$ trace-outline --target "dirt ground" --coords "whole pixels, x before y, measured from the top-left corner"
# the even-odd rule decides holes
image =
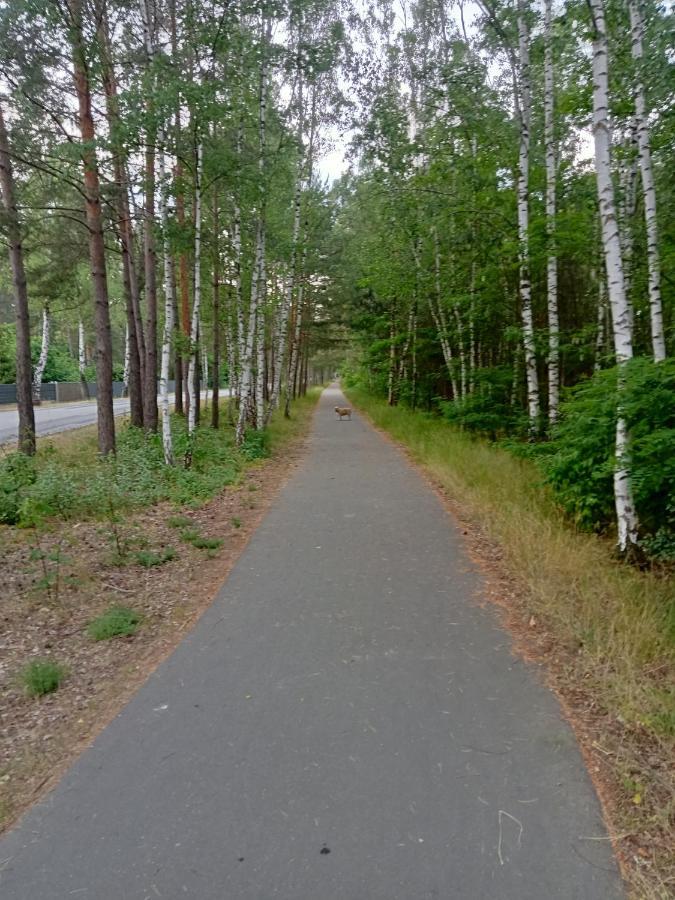
[[[56,782],[64,770],[114,716],[208,606],[291,471],[302,460],[306,433],[283,446],[280,454],[247,469],[240,483],[223,491],[200,509],[182,512],[203,536],[224,540],[218,550],[198,549],[181,539],[180,530],[169,523],[178,511],[166,503],[129,516],[120,528],[120,537],[134,548],[144,547],[160,556],[167,547],[177,551],[175,560],[147,568],[136,562],[131,551],[122,565],[116,558],[116,543],[109,527],[100,522],[73,522],[40,538],[39,554],[59,553],[59,589],[40,587],[44,566],[36,556],[36,537],[29,530],[5,529],[1,530],[3,572],[0,614],[0,831],[12,824],[22,812]],[[34,658],[52,658],[67,667],[67,675],[59,689],[35,700],[27,695],[17,675],[26,662]],[[142,625],[133,636],[94,641],[86,631],[91,620],[115,603],[142,613]]]

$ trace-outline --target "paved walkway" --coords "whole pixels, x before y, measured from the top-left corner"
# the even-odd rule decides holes
[[[435,495],[392,447],[358,417],[338,423],[331,408],[346,401],[334,388],[323,395],[308,455],[249,544],[215,602],[195,628],[52,792],[0,844],[0,895],[3,900],[180,900],[424,900],[618,900],[622,893],[596,799],[571,732],[536,672],[514,658],[492,612],[472,602],[481,582]]]

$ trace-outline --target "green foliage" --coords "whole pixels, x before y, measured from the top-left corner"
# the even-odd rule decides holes
[[[11,325],[2,323],[0,326],[0,383],[6,384],[15,382],[16,374],[16,347],[15,328]]]
[[[55,661],[48,659],[36,659],[27,664],[20,673],[21,680],[28,694],[35,697],[42,696],[57,690],[67,674],[67,669]]]
[[[440,405],[446,419],[462,428],[488,436],[493,440],[506,434],[511,434],[524,431],[527,425],[521,408],[513,404],[513,372],[509,366],[496,366],[489,369],[479,369],[475,371],[473,391],[463,398],[452,401],[441,401]]]
[[[192,520],[186,516],[179,515],[173,516],[168,519],[168,525],[173,528],[184,528],[188,527],[192,525]]]
[[[270,455],[270,445],[269,434],[265,431],[248,431],[239,452],[249,461],[266,458]]]
[[[0,523],[9,524],[15,524],[19,522],[21,501],[24,491],[32,485],[37,477],[35,460],[20,453],[12,453],[3,457],[0,461]]]
[[[193,462],[190,470],[165,466],[160,438],[129,427],[119,430],[117,454],[102,459],[78,456],[65,460],[50,450],[42,450],[33,461],[16,453],[8,455],[0,464],[0,521],[34,528],[52,517],[67,521],[76,516],[107,519],[112,525],[121,523],[124,510],[143,507],[163,501],[171,501],[178,505],[198,505],[205,502],[223,487],[234,482],[250,456],[235,449],[232,434],[224,430],[216,431],[205,426],[197,429],[194,441]],[[179,457],[187,443],[184,422],[178,416],[174,419],[175,447]],[[267,438],[262,438],[257,446],[267,446]]]
[[[561,409],[562,415],[550,444],[539,449],[538,455],[559,502],[581,527],[601,531],[609,526],[614,516],[613,492],[614,448],[617,401],[617,371],[613,369],[598,373],[572,390]],[[636,359],[627,367],[625,387],[619,400],[631,434],[631,454],[629,465],[635,501],[643,532],[645,549],[659,559],[675,559],[675,362],[671,359],[657,365],[646,359]]]
[[[142,621],[141,614],[130,608],[116,605],[110,607],[105,613],[90,622],[87,630],[90,637],[96,641],[107,640],[117,636],[130,636],[136,633]]]
[[[192,545],[198,549],[215,550],[220,548],[223,544],[223,540],[218,538],[210,538],[202,536],[199,536],[191,541]]]
[[[177,553],[173,548],[169,547],[158,554],[151,551],[145,550],[140,551],[135,554],[135,559],[138,564],[144,567],[149,568],[162,565],[177,558]]]

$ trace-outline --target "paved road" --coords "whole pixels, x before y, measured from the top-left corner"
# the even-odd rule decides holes
[[[85,426],[96,422],[97,413],[95,400],[55,405],[35,406],[36,433],[39,437]],[[16,408],[8,409],[0,409],[0,445],[16,441],[18,433],[18,413]],[[116,417],[129,412],[129,399],[115,399],[113,403]]]
[[[206,615],[48,797],[0,843],[0,895],[3,900],[153,900],[157,898],[205,900],[547,900],[616,900],[623,896],[595,796],[571,732],[536,672],[512,656],[492,611],[472,602],[481,583],[435,495],[394,449],[359,418],[337,423],[330,410],[343,396],[331,388],[322,397],[308,458],[292,477]]]

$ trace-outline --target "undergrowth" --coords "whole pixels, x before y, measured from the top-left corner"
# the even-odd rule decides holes
[[[167,467],[164,463],[161,437],[127,426],[118,428],[117,453],[105,459],[98,458],[93,429],[83,429],[48,441],[40,440],[37,456],[29,458],[17,453],[8,453],[0,458],[0,523],[33,529],[52,519],[67,521],[89,518],[105,519],[114,524],[122,513],[168,501],[179,507],[198,508],[225,487],[236,482],[244,468],[268,456],[295,432],[296,423],[277,414],[265,432],[250,431],[241,449],[235,446],[233,432],[228,426],[215,431],[206,425],[198,427],[192,446],[192,461],[189,469],[181,465]],[[183,417],[172,416],[175,459],[183,459],[189,443]],[[316,403],[316,391],[295,402],[300,409]]]
[[[96,641],[107,640],[117,636],[131,636],[137,631],[142,619],[141,614],[130,608],[118,605],[114,605],[90,622],[87,631],[90,637]]]

